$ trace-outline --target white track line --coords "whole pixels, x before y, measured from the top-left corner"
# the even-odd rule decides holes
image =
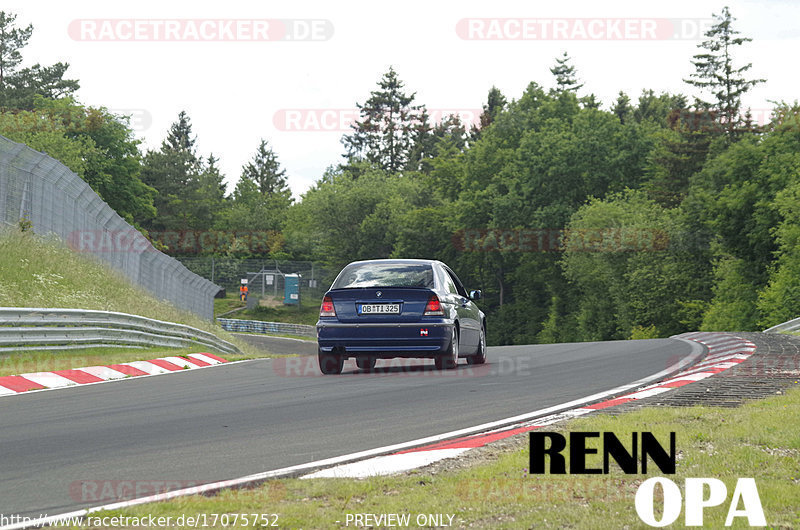
[[[321,478],[364,478],[372,476],[389,475],[422,467],[443,459],[456,457],[470,449],[468,448],[455,448],[438,450],[387,455],[324,469],[301,477],[302,479]]]

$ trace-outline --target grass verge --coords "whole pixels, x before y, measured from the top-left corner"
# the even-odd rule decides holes
[[[245,309],[231,314],[225,317],[226,318],[249,320],[255,320],[271,322],[280,322],[298,324],[315,325],[318,320],[320,300],[303,297],[299,306],[288,305],[268,306],[260,306],[253,309]],[[225,305],[221,302],[218,304],[222,307]]]
[[[0,234],[0,307],[30,307],[87,309],[122,312],[160,320],[184,324],[213,333],[224,340],[234,343],[245,353],[256,355],[258,351],[223,330],[215,323],[204,320],[190,312],[179,309],[166,301],[160,300],[133,284],[121,274],[93,257],[72,251],[59,239],[38,236],[30,232],[24,233],[10,229],[1,229]]]
[[[288,334],[268,333],[242,332],[233,332],[235,334],[265,337],[285,338],[301,340],[305,341],[316,342],[316,338],[312,336]]]
[[[225,298],[214,298],[214,314],[215,318],[219,317],[236,309],[245,308],[245,303],[239,300],[238,295],[233,293],[227,293]]]
[[[497,454],[488,449],[483,463],[463,469],[432,473],[424,469],[397,476],[354,479],[274,480],[252,490],[226,491],[211,497],[194,496],[103,514],[134,517],[226,514],[278,513],[280,528],[343,528],[348,513],[410,514],[413,522],[418,514],[454,514],[453,526],[475,528],[646,528],[635,512],[633,496],[646,475],[626,475],[617,469],[609,475],[527,475],[529,451],[524,437],[514,450]],[[677,432],[677,474],[668,477],[682,488],[684,477],[718,477],[728,487],[728,502],[705,510],[705,527],[723,527],[736,480],[740,477],[755,477],[768,526],[778,528],[800,528],[800,430],[800,388],[794,386],[783,395],[749,403],[735,409],[701,407],[681,408],[648,408],[618,415],[600,414],[572,421],[549,430],[590,431],[613,431],[621,440],[630,440],[630,432],[652,431],[659,440],[667,440],[670,432]],[[601,467],[600,457],[588,459],[590,467]],[[733,527],[744,527],[746,520],[738,517]],[[682,513],[675,526],[683,527]],[[660,504],[656,503],[656,515],[660,517]],[[658,469],[648,476],[659,476]]]

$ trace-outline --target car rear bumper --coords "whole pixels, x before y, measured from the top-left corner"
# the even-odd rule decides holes
[[[317,323],[317,336],[320,351],[326,353],[336,351],[349,357],[364,356],[373,356],[381,358],[405,357],[409,358],[436,357],[445,353],[448,349],[454,323],[451,319],[438,321],[407,323],[346,323],[321,321]]]

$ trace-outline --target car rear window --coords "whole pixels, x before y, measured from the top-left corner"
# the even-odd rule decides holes
[[[422,264],[382,263],[361,263],[348,265],[343,270],[332,285],[332,289],[385,287],[423,288],[434,289],[433,271],[430,265]]]

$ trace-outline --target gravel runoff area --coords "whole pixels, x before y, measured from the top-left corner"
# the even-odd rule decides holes
[[[687,406],[702,405],[724,407],[737,407],[747,400],[757,399],[783,393],[785,389],[800,381],[800,336],[782,334],[747,332],[729,333],[750,341],[756,346],[755,352],[745,361],[714,376],[677,388],[665,393],[600,410],[596,413],[617,415],[644,407],[663,406]],[[528,445],[528,434],[523,434],[504,439],[470,450],[456,458],[442,460],[425,467],[410,471],[405,474],[433,474],[445,471],[455,471],[495,460],[504,452],[525,449]]]

